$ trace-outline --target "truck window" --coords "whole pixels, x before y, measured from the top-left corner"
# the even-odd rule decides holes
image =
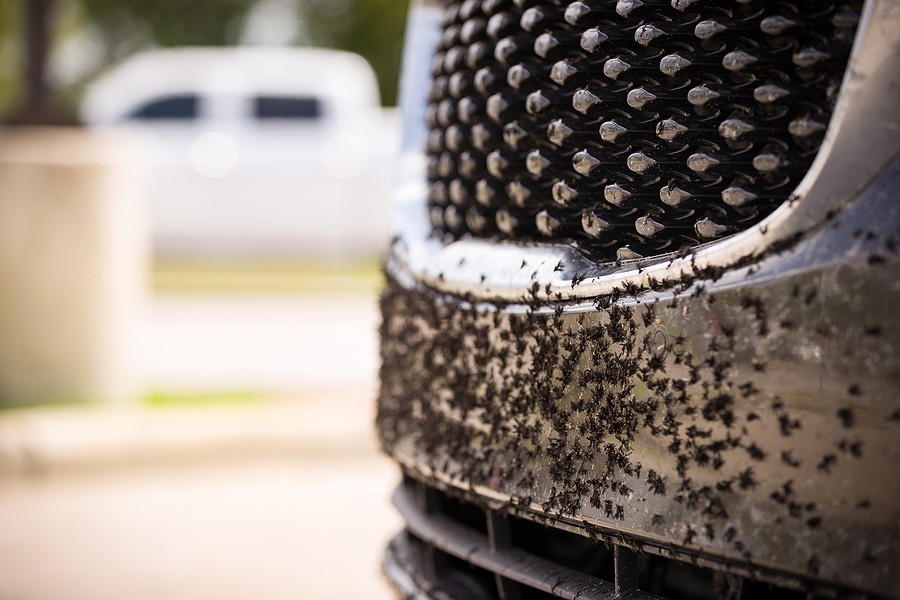
[[[253,113],[256,118],[261,120],[278,119],[305,120],[318,120],[321,116],[321,102],[315,97],[269,96],[259,96],[254,98]]]
[[[127,117],[128,120],[148,121],[167,120],[192,120],[197,118],[198,106],[198,96],[185,94],[160,97],[146,102],[129,113]]]

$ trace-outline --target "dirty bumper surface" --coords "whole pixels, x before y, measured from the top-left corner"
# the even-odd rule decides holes
[[[542,521],[645,551],[688,560],[795,588],[849,588],[877,593],[899,589],[900,535],[897,503],[900,413],[895,392],[900,371],[897,328],[892,326],[894,306],[900,301],[897,209],[884,199],[897,172],[896,162],[883,188],[875,186],[843,216],[806,235],[805,243],[773,251],[751,266],[696,273],[677,282],[647,282],[643,288],[624,288],[590,306],[532,301],[492,305],[434,292],[399,278],[391,280],[382,300],[382,385],[378,421],[382,445],[412,476],[484,507]],[[880,224],[861,230],[859,222]]]

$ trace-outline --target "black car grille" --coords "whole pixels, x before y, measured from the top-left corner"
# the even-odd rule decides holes
[[[822,142],[833,109],[863,2],[722,0],[620,1],[457,0],[447,3],[442,37],[434,59],[428,114],[428,198],[433,229],[445,242],[468,237],[572,244],[596,262],[620,260],[677,251],[745,229],[759,222],[787,199],[808,170]]]
[[[756,572],[757,577],[746,577],[724,569],[698,565],[696,560],[678,560],[665,550],[643,551],[639,543],[621,536],[604,539],[594,539],[555,527],[485,509],[458,499],[407,477],[395,493],[394,502],[407,521],[407,530],[392,542],[386,562],[407,563],[398,567],[412,577],[419,578],[418,587],[430,590],[429,597],[498,600],[506,598],[594,598],[646,600],[743,600],[759,598],[774,600],[801,600],[805,598],[861,597],[845,590],[823,587],[791,575]],[[387,568],[389,578],[398,585],[396,569]]]

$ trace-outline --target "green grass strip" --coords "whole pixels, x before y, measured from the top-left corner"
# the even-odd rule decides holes
[[[294,293],[317,292],[375,292],[381,288],[383,279],[378,262],[372,261],[338,265],[279,263],[233,263],[223,264],[175,263],[157,263],[150,269],[151,290],[158,292],[277,292]]]
[[[153,407],[209,406],[244,404],[254,404],[266,401],[269,397],[266,393],[251,391],[223,391],[215,392],[177,393],[158,390],[154,390],[142,396],[141,403],[146,406]]]

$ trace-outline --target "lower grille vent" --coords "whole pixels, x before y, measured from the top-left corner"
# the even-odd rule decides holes
[[[523,519],[500,515],[450,497],[437,490],[407,478],[394,494],[394,501],[407,523],[407,530],[392,541],[384,566],[391,581],[409,597],[485,599],[546,599],[553,598],[662,600],[746,600],[760,598],[775,600],[797,600],[840,595],[817,590],[820,595],[773,585],[651,554],[642,554],[615,544],[604,545],[577,534]],[[480,513],[478,522],[472,520]]]
[[[746,229],[762,220],[789,197],[815,158],[830,119],[863,2],[727,0],[621,0],[617,2],[596,0],[456,0],[448,3],[442,37],[432,65],[433,79],[427,116],[430,133],[428,144],[429,205],[434,231],[448,241],[469,237],[571,243],[597,263],[677,251]]]

